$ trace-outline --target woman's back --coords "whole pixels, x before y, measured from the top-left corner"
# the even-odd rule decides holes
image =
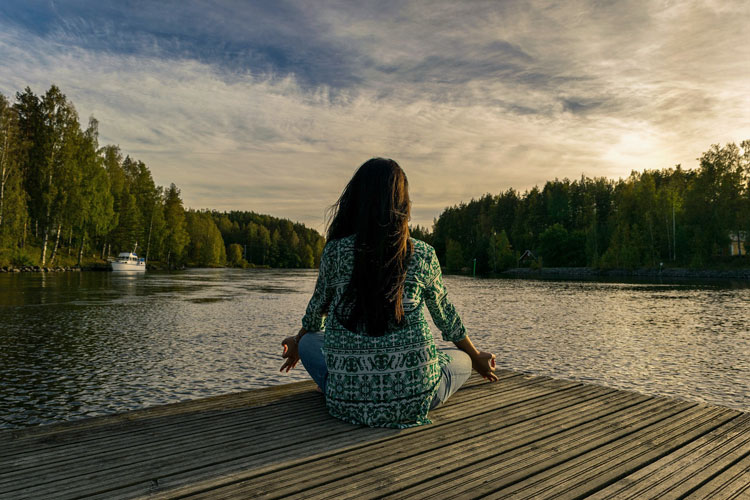
[[[465,330],[453,306],[446,298],[439,263],[433,248],[421,240],[411,239],[413,249],[407,264],[402,300],[404,315],[399,324],[390,328],[381,336],[371,336],[364,332],[353,332],[342,325],[335,311],[337,305],[343,298],[354,268],[355,236],[349,236],[328,242],[324,251],[316,290],[308,306],[302,325],[309,331],[325,330],[324,352],[328,373],[326,395],[328,408],[332,415],[352,423],[388,427],[407,427],[429,423],[426,416],[438,385],[442,367],[451,360],[446,354],[438,352],[424,314],[423,304],[427,304],[433,319],[446,340],[455,342],[465,337]]]

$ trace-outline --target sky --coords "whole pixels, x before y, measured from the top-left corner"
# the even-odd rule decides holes
[[[178,184],[186,207],[252,211],[292,219],[322,231],[325,213],[361,163],[374,156],[394,158],[405,170],[410,184],[413,223],[429,227],[445,207],[514,188],[522,191],[556,178],[627,177],[634,170],[697,166],[697,158],[712,145],[750,139],[750,8],[747,1],[572,0],[568,1],[296,1],[81,1],[0,0],[0,92],[11,99],[27,86],[40,95],[55,83],[75,105],[84,126],[90,115],[99,119],[100,144],[118,144],[124,153],[146,163],[158,185]]]

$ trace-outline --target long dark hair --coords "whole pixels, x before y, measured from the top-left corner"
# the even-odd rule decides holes
[[[408,194],[408,181],[402,169],[393,159],[373,158],[361,165],[347,185],[337,202],[330,208],[327,236],[328,241],[356,234],[353,272],[348,286],[339,303],[335,306],[334,313],[341,324],[351,331],[365,333],[371,336],[382,336],[391,328],[402,322],[404,314],[402,301],[407,261],[413,250],[409,235],[410,202]]]

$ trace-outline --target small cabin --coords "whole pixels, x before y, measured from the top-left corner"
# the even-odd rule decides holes
[[[519,265],[530,263],[535,261],[536,260],[536,256],[534,255],[532,251],[527,249],[523,254],[519,257],[518,262]]]

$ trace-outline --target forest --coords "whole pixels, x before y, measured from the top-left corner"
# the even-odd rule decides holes
[[[743,248],[750,229],[750,139],[739,144],[713,145],[699,157],[697,169],[683,169],[680,165],[659,170],[633,171],[626,179],[589,178],[554,180],[520,193],[513,189],[446,208],[434,222],[432,232],[420,227],[413,228],[413,234],[433,244],[442,263],[451,271],[472,270],[476,258],[477,273],[493,273],[521,265],[554,267],[637,268],[683,267],[702,268],[736,266],[750,266],[750,262]]]
[[[27,266],[80,265],[84,262],[100,262],[137,246],[139,255],[162,267],[219,266],[317,267],[326,240],[317,232],[298,223],[252,212],[185,209],[177,186],[157,187],[146,164],[123,153],[118,146],[98,144],[98,122],[92,117],[83,129],[73,105],[55,85],[38,97],[27,87],[12,103],[0,93],[0,266]],[[621,268],[750,266],[743,243],[750,230],[750,139],[737,144],[713,145],[699,157],[695,169],[669,168],[633,172],[626,179],[588,178],[555,180],[522,192],[511,189],[444,209],[430,229],[414,226],[411,234],[432,244],[447,271],[461,272],[476,267],[477,273],[495,273],[518,266]]]
[[[220,266],[317,267],[324,244],[324,238],[316,231],[291,221],[251,212],[223,212],[184,209],[180,191],[174,183],[165,188],[155,184],[149,169],[143,162],[126,155],[115,145],[100,146],[98,142],[98,121],[91,117],[84,129],[73,105],[54,84],[40,97],[27,88],[17,93],[15,103],[0,93],[0,266],[72,266],[105,261],[121,252],[133,251],[137,244],[138,255],[166,269],[188,266]]]

